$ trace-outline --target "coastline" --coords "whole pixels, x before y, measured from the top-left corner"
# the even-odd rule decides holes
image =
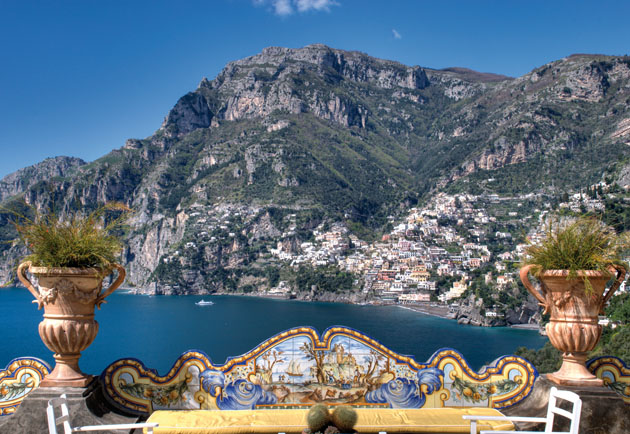
[[[314,299],[298,297],[293,298],[288,295],[276,294],[272,295],[258,292],[244,293],[236,293],[220,291],[209,294],[186,294],[184,295],[203,296],[223,296],[250,297],[277,300],[286,300],[306,302],[325,302],[345,304],[354,304],[376,306],[393,306],[430,316],[452,320],[456,320],[456,314],[450,310],[449,306],[431,302],[402,304],[374,302],[363,302],[359,303],[344,296],[337,296],[332,299]],[[546,335],[544,331],[538,324],[510,324],[494,327],[502,327],[526,330],[537,331],[542,335]],[[121,290],[129,294],[154,296],[149,294],[144,290],[136,288],[121,288]]]
[[[337,296],[334,300],[328,299],[313,299],[297,297],[293,298],[287,295],[277,294],[272,295],[258,292],[244,293],[237,293],[231,292],[219,291],[209,294],[185,294],[196,296],[222,296],[253,297],[277,300],[287,300],[307,302],[328,302],[346,304],[355,304],[375,306],[394,306],[431,316],[447,319],[455,319],[448,306],[438,304],[434,302],[407,304],[402,304],[375,302],[367,302],[357,303],[349,298],[341,296]],[[121,288],[130,294],[141,295],[153,295],[142,289],[134,288]]]
[[[427,303],[426,305],[414,304],[397,304],[396,306],[403,309],[409,310],[428,315],[441,318],[448,319],[454,319],[454,317],[450,310],[448,306],[440,305],[433,303]]]
[[[540,331],[541,329],[541,327],[537,324],[513,324],[508,327],[519,329],[523,329]]]

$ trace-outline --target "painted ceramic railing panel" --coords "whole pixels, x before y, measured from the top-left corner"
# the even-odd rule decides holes
[[[209,369],[213,364],[203,352],[189,351],[181,355],[166,376],[159,376],[155,370],[147,369],[142,362],[136,359],[121,359],[108,366],[101,375],[101,379],[105,388],[106,395],[116,404],[127,410],[142,414],[150,413],[157,409],[199,409],[203,404],[203,396],[199,394],[201,373]]]
[[[626,404],[630,404],[630,370],[621,359],[611,356],[605,356],[589,360],[586,365],[590,372],[598,378],[603,380],[604,384],[621,396]]]
[[[13,359],[4,370],[0,370],[0,416],[9,415],[15,412],[17,408],[25,397],[33,390],[38,387],[42,379],[52,371],[50,367],[45,361],[35,358],[24,357]]]
[[[449,407],[473,406],[488,407],[500,409],[512,406],[529,395],[538,376],[538,372],[532,364],[525,359],[515,356],[504,356],[498,359],[478,373],[470,368],[461,354],[454,349],[442,349],[433,355],[429,363],[433,364],[444,372],[444,390],[450,394],[443,398],[444,406]]]
[[[533,366],[523,359],[511,356],[501,358],[480,374],[472,371],[459,352],[448,349],[435,353],[427,363],[421,364],[410,357],[397,354],[371,338],[353,329],[342,327],[330,327],[321,336],[311,327],[301,327],[285,331],[269,339],[242,356],[228,359],[224,365],[214,365],[204,353],[193,351],[184,353],[165,376],[160,376],[135,359],[122,359],[107,367],[101,376],[107,395],[125,410],[146,414],[158,409],[238,409],[307,407],[319,402],[335,405],[344,403],[366,407],[410,408],[478,405],[502,408],[512,405],[529,395],[538,374]]]

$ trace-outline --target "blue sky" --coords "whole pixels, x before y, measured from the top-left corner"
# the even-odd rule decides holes
[[[151,135],[180,96],[194,89],[203,77],[213,78],[227,62],[258,53],[266,46],[300,47],[319,42],[336,48],[362,51],[374,56],[432,68],[458,66],[519,77],[542,64],[576,53],[630,54],[629,1],[502,0],[498,1],[448,0],[234,0],[176,1],[149,0],[101,1],[91,0],[61,1],[0,0],[0,177],[50,156],[69,155],[91,161],[122,145],[127,138],[141,138]]]

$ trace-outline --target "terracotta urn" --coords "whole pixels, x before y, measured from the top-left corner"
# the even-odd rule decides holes
[[[540,291],[535,288],[529,280],[528,274],[534,265],[527,265],[520,270],[520,278],[528,291],[537,299],[539,303],[550,316],[549,322],[546,326],[546,331],[552,345],[563,353],[563,362],[561,367],[556,373],[546,374],[549,380],[559,385],[578,386],[602,386],[603,382],[588,371],[585,365],[588,352],[594,349],[600,338],[603,327],[597,323],[599,315],[610,298],[624,280],[626,273],[626,269],[618,265],[610,266],[611,274],[593,270],[578,271],[577,278],[568,278],[569,270],[546,270],[539,275]],[[616,275],[614,282],[605,294],[606,285],[611,279],[611,275]],[[585,276],[591,284],[593,290],[587,290]]]
[[[98,323],[94,318],[95,306],[99,308],[106,298],[122,284],[126,274],[124,268],[116,263],[113,267],[119,274],[110,287],[101,292],[103,279],[114,270],[104,272],[93,268],[59,268],[35,267],[30,261],[20,264],[17,273],[19,279],[34,296],[39,309],[44,308],[44,319],[39,325],[39,334],[44,343],[54,354],[56,364],[53,370],[41,383],[40,387],[86,387],[93,377],[82,373],[78,365],[81,354],[93,341],[98,331]],[[37,280],[32,284],[26,271]]]

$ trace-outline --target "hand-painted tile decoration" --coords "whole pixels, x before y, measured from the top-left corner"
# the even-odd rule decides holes
[[[506,408],[514,405],[529,395],[538,376],[538,372],[532,364],[525,359],[515,356],[503,356],[494,361],[491,365],[487,366],[479,373],[474,372],[467,364],[460,353],[452,349],[442,349],[433,355],[431,360],[440,359],[437,367],[444,371],[444,386],[450,393],[444,401],[444,407],[469,407],[474,406],[495,408],[497,409]]]
[[[621,359],[611,356],[605,356],[592,359],[587,362],[587,367],[592,374],[603,380],[604,384],[621,396],[626,404],[630,404],[630,370]]]
[[[51,368],[45,361],[35,358],[23,357],[11,360],[5,369],[0,371],[0,416],[10,415],[15,412],[17,408],[25,397],[33,390],[38,387],[43,378],[51,372]]]
[[[301,408],[320,402],[332,405],[347,403],[355,406],[405,408],[460,406],[509,407],[528,396],[538,375],[534,367],[524,359],[513,356],[502,357],[480,373],[471,370],[460,353],[447,348],[436,352],[427,363],[421,364],[410,357],[399,355],[358,331],[343,327],[331,327],[320,336],[311,326],[287,330],[269,339],[242,356],[228,359],[224,365],[214,365],[204,353],[197,351],[185,352],[164,377],[135,359],[121,359],[108,366],[101,375],[106,394],[114,404],[128,411],[146,414],[158,409],[220,409]]]

